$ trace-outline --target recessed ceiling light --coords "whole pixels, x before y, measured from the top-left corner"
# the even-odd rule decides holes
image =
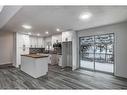
[[[83,20],[88,19],[93,15],[89,12],[84,12],[86,13],[81,14],[79,18]]]
[[[37,35],[38,36],[40,36],[39,32]]]
[[[55,30],[59,32],[61,30],[58,28]]]
[[[45,34],[49,34],[48,30],[47,32],[46,30]]]
[[[23,28],[27,29],[31,29],[33,27],[29,25],[22,25]]]

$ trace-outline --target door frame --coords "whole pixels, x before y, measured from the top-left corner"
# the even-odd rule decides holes
[[[79,67],[80,69],[84,69],[90,71],[96,72],[100,72],[109,74],[114,75],[115,69],[115,33],[105,33],[105,34],[91,35],[87,36],[83,36],[79,37],[79,42],[78,40],[79,44]],[[113,63],[113,73],[111,72],[102,71],[98,70],[95,69],[95,45],[94,48],[94,63],[93,61],[94,66],[93,69],[82,67],[81,68],[80,57],[81,57],[80,52],[80,45],[81,47],[80,40],[81,38],[86,37],[94,36],[94,46],[95,44],[95,36],[101,35],[99,36],[103,35],[107,35],[108,34],[113,34],[113,57],[114,55],[113,60],[114,60]]]

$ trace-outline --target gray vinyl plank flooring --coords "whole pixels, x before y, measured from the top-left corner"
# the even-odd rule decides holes
[[[0,89],[84,89],[82,90],[89,89],[127,89],[127,79],[113,76],[114,75],[111,75],[103,73],[88,71],[80,69],[73,71],[72,72],[70,68],[66,68],[62,69],[58,66],[53,66],[49,65],[49,70],[47,75],[40,77],[36,79],[30,76],[23,72],[19,69],[15,68],[11,66],[0,67]]]

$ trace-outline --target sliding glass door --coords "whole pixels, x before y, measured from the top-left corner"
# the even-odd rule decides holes
[[[86,66],[86,68],[94,70],[94,36],[88,36],[90,37],[86,37],[80,38],[80,66],[85,68]]]
[[[94,57],[95,61],[95,70],[103,71],[108,72],[109,72],[113,73],[113,69],[114,59],[114,55],[113,51],[114,53],[113,49],[114,45],[113,47],[114,39],[114,35],[112,34],[107,34],[103,35],[99,35],[95,36],[95,59]]]
[[[80,45],[80,66],[81,68],[85,68],[94,70],[106,72],[113,73],[114,59],[114,35],[112,32],[111,34],[97,35],[86,37],[82,37],[79,39]]]

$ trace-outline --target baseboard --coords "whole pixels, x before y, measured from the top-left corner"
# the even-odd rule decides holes
[[[8,64],[2,64],[0,65],[0,69],[3,69],[14,68],[14,65],[13,67],[12,63]]]
[[[0,63],[0,65],[7,65],[14,64],[12,62],[9,62],[5,63]]]

